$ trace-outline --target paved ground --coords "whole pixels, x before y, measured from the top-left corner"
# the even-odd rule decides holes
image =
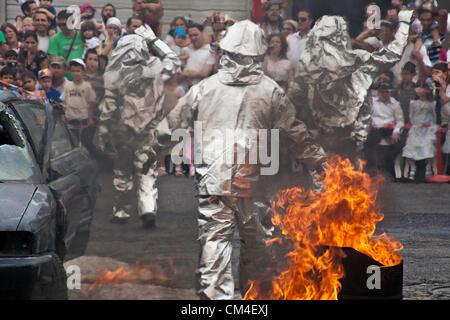
[[[81,290],[70,290],[69,295],[70,299],[197,299],[195,292],[195,271],[199,250],[196,240],[196,206],[195,193],[192,179],[169,176],[161,178],[159,182],[161,212],[157,219],[157,228],[153,230],[146,230],[142,228],[138,217],[134,217],[124,226],[109,223],[111,208],[110,194],[111,188],[111,176],[103,173],[102,178],[103,192],[98,204],[91,231],[91,237],[86,251],[82,257],[69,256],[65,266],[79,265],[82,276]],[[434,184],[397,183],[386,185],[386,189],[379,196],[384,205],[385,219],[377,226],[377,233],[385,232],[390,236],[401,241],[404,247],[402,254],[404,258],[403,299],[450,299],[450,196],[450,184]],[[121,268],[130,271],[136,270],[136,263],[140,266],[161,266],[165,274],[165,279],[157,279],[152,276],[140,276],[133,278],[126,283],[102,285],[89,292],[87,292],[104,269],[115,271]]]

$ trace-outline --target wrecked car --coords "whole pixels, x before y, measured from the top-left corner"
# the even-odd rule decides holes
[[[67,299],[66,273],[62,264],[67,250],[76,237],[82,233],[87,240],[98,191],[97,174],[97,164],[84,147],[76,145],[65,124],[62,120],[62,110],[56,106],[23,99],[13,91],[0,94],[0,298],[49,299]]]

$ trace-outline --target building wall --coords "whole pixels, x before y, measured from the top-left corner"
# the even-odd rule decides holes
[[[215,11],[222,11],[228,14],[233,18],[240,20],[249,18],[252,4],[252,0],[162,0],[165,11],[163,19],[164,24],[163,29],[163,36],[169,31],[169,24],[174,17],[180,15],[189,17],[196,21],[200,21],[206,16]],[[77,2],[68,0],[55,0],[53,3],[57,11],[67,8],[70,5],[76,4],[80,5],[85,2],[90,2],[97,9],[96,18],[100,23],[100,12],[104,4],[108,2],[113,3],[116,8],[118,17],[124,25],[127,19],[131,16],[132,12],[131,7],[131,0],[121,0],[117,1],[109,0],[89,0]],[[16,16],[22,14],[19,6],[15,0],[0,0],[0,12],[4,12],[3,8],[6,7],[6,18],[9,22],[13,22]]]

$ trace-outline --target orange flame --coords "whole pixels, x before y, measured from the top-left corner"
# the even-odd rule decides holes
[[[106,269],[98,276],[96,280],[83,294],[87,295],[91,294],[95,290],[103,286],[103,284],[107,283],[115,285],[127,283],[149,283],[164,284],[168,279],[162,267],[157,264],[151,264],[143,266],[140,262],[136,262],[136,266],[128,269],[123,267],[113,271]],[[170,258],[169,264],[174,275],[176,270],[171,259]]]
[[[384,234],[374,237],[375,225],[385,217],[377,210],[376,203],[378,190],[384,179],[380,175],[371,180],[369,175],[363,172],[363,163],[359,162],[359,169],[355,169],[348,159],[343,160],[336,155],[327,160],[328,169],[321,177],[323,191],[318,193],[297,188],[280,191],[277,195],[277,201],[273,203],[272,208],[274,215],[272,219],[273,224],[279,226],[284,236],[291,241],[294,249],[285,256],[288,267],[279,275],[272,278],[269,284],[261,280],[252,281],[244,299],[248,300],[263,299],[278,300],[282,299],[291,300],[302,299],[300,300],[336,299],[341,288],[340,280],[345,276],[341,261],[343,254],[339,247],[350,247],[370,257],[385,266],[393,266],[399,264],[403,258],[394,252],[402,249],[400,242],[391,239]],[[279,241],[279,237],[268,241],[267,246]]]

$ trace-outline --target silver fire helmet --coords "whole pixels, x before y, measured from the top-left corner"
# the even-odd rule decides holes
[[[220,42],[221,49],[228,52],[245,56],[261,56],[265,54],[267,50],[267,43],[264,32],[259,26],[248,20],[244,20],[236,23],[230,27],[228,29],[224,37]]]

